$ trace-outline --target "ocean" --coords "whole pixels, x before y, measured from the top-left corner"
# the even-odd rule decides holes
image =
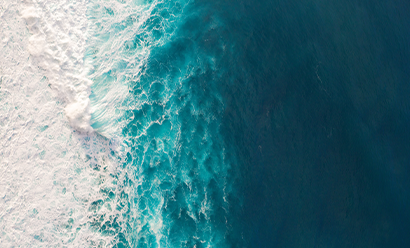
[[[0,0],[0,247],[324,247],[409,247],[410,240],[410,51],[410,2],[402,0],[351,1],[291,0],[260,1],[146,0]]]

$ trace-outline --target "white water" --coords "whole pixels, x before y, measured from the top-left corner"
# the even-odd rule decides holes
[[[87,25],[86,12],[86,4],[85,0],[77,1],[67,1],[33,0],[25,4],[24,8],[21,13],[22,18],[26,21],[31,36],[29,39],[28,50],[34,63],[43,70],[51,87],[56,89],[60,95],[66,102],[65,113],[74,129],[86,132],[91,132],[90,121],[89,100],[91,81],[86,78],[88,72],[84,65],[83,61],[85,49]]]
[[[86,79],[87,72],[83,60],[85,45],[86,20],[85,15],[86,8],[85,1],[45,0],[30,1],[14,0],[0,0],[0,176],[0,247],[95,247],[99,245],[105,246],[113,243],[113,236],[103,236],[89,228],[94,212],[90,210],[90,205],[94,200],[105,199],[100,188],[110,188],[115,192],[116,179],[112,178],[118,168],[109,152],[117,149],[111,142],[93,132],[90,126],[89,94],[91,82]],[[105,219],[115,215],[115,208],[106,203],[98,213],[106,215]],[[98,164],[102,169],[94,170],[90,164]]]
[[[130,85],[139,80],[141,71],[141,67],[145,64],[150,52],[150,45],[146,44],[142,44],[133,49],[127,48],[134,46],[133,42],[136,35],[143,33],[149,40],[151,30],[144,30],[143,25],[151,16],[157,2],[147,3],[139,1],[90,1],[88,14],[89,24],[88,48],[86,61],[90,69],[89,77],[93,80],[93,94],[91,98],[92,105],[91,110],[93,117],[93,126],[97,132],[107,137],[118,137],[123,128],[123,124],[120,119],[124,116],[124,112],[129,109],[133,109],[135,103],[128,102]],[[107,10],[111,10],[113,14],[109,15]],[[154,43],[151,39],[149,43]]]

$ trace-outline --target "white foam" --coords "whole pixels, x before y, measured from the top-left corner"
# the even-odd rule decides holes
[[[83,132],[93,132],[90,123],[90,104],[89,100],[91,81],[87,79],[87,70],[85,69],[83,56],[85,51],[87,22],[86,15],[86,0],[77,1],[55,0],[32,0],[25,3],[25,7],[21,13],[21,17],[26,21],[30,34],[28,49],[31,55],[33,62],[33,66],[37,66],[41,68],[48,79],[50,86],[58,91],[60,96],[66,101],[65,113],[73,128]]]
[[[147,43],[159,42],[149,38],[151,30],[144,30],[144,25],[148,18],[152,17],[152,12],[155,8],[157,1],[151,3],[135,1],[107,1],[103,2],[97,1],[91,1],[90,6],[88,33],[90,34],[87,40],[88,44],[88,48],[93,54],[86,59],[88,65],[92,67],[89,77],[94,83],[93,88],[94,96],[92,100],[91,112],[93,113],[93,124],[97,123],[95,130],[99,133],[107,137],[117,137],[124,128],[120,120],[124,115],[124,112],[130,108],[133,109],[135,103],[126,103],[127,99],[129,100],[129,90],[132,83],[139,80],[141,69],[146,62],[148,58],[152,44]],[[135,35],[142,33],[146,36],[146,44],[139,44],[136,48],[128,50],[127,46],[133,46]],[[111,15],[107,13],[107,8],[115,14]],[[118,26],[122,26],[122,30],[118,30]]]
[[[146,64],[152,47],[164,41],[155,39],[151,34],[152,30],[146,30],[146,22],[152,16],[156,6],[160,1],[147,2],[139,1],[91,1],[90,7],[88,31],[90,35],[87,41],[88,53],[87,64],[92,66],[89,76],[94,82],[93,88],[92,104],[93,122],[95,130],[107,137],[119,137],[123,128],[129,121],[123,119],[127,110],[132,110],[143,104],[144,100],[135,100],[129,90],[141,76],[142,67]],[[134,232],[127,238],[134,239],[143,233],[141,228],[148,224],[151,232],[156,236],[157,244],[160,244],[164,225],[161,212],[164,202],[162,198],[158,197],[158,205],[152,209],[149,218],[141,218],[142,212],[147,211],[139,208],[139,203],[131,202],[131,209],[128,213],[128,224]],[[138,195],[135,191],[144,179],[143,175],[136,173],[135,168],[131,168],[130,177],[134,179],[132,188],[124,187],[128,194],[138,198]],[[134,44],[136,35],[145,35],[142,44]]]
[[[118,175],[116,162],[111,158],[110,152],[116,149],[109,141],[94,133],[89,133],[89,81],[85,78],[86,72],[83,68],[82,56],[84,43],[83,33],[84,21],[81,17],[85,12],[85,1],[34,1],[27,4],[19,0],[0,0],[0,107],[0,247],[84,247],[107,246],[113,242],[113,236],[104,236],[89,229],[94,213],[89,211],[92,201],[105,199],[101,188],[111,188],[115,191],[115,178],[110,175]],[[106,208],[104,204],[99,213],[106,213],[105,219],[116,214],[115,206]],[[99,165],[101,170],[94,170],[91,166],[91,162]],[[73,126],[84,133],[74,132],[69,123]]]

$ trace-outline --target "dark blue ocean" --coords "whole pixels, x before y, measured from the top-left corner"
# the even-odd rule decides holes
[[[87,12],[96,38],[88,43],[87,58],[93,62],[91,104],[97,106],[114,89],[125,88],[123,100],[115,109],[115,118],[102,110],[92,115],[93,128],[102,132],[109,126],[116,126],[123,142],[125,156],[116,155],[123,169],[117,176],[119,191],[103,189],[107,201],[117,198],[118,217],[103,221],[104,214],[97,212],[104,199],[92,203],[95,210],[91,225],[96,233],[115,236],[115,247],[290,247],[410,247],[410,2],[403,0],[338,0],[334,1],[314,0],[256,0],[201,0],[93,1]]]

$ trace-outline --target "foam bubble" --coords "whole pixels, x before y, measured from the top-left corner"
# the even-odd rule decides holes
[[[91,1],[89,9],[88,18],[89,19],[86,60],[91,69],[89,76],[93,81],[92,89],[91,102],[92,126],[97,132],[107,137],[116,137],[120,135],[124,125],[121,124],[121,119],[125,111],[129,109],[129,104],[125,103],[129,93],[130,81],[134,81],[138,80],[139,74],[149,55],[150,49],[150,45],[135,46],[134,41],[136,33],[141,33],[149,37],[151,30],[145,30],[143,27],[157,3],[147,3],[135,1],[108,1],[104,2],[96,1]]]
[[[0,2],[0,38],[0,105],[0,247],[58,247],[62,246],[81,247],[110,246],[115,242],[113,235],[103,235],[92,228],[96,216],[93,203],[107,199],[105,191],[117,193],[118,163],[111,153],[118,152],[118,144],[89,131],[89,89],[90,81],[86,79],[86,73],[82,59],[84,36],[75,25],[85,10],[84,1],[69,3],[62,1],[32,1],[28,5],[18,0]],[[117,215],[115,198],[101,206],[98,213],[100,222]],[[79,130],[86,131],[82,133],[73,130],[70,124]]]
[[[93,132],[90,123],[90,102],[89,100],[91,81],[86,78],[87,72],[85,68],[83,57],[85,50],[86,37],[85,32],[87,28],[86,9],[86,0],[70,2],[64,1],[34,0],[32,1],[27,1],[24,8],[21,13],[21,17],[26,21],[28,29],[31,35],[29,41],[28,50],[33,61],[33,66],[37,66],[41,68],[48,79],[50,86],[58,91],[60,96],[66,101],[66,107],[65,112],[73,128],[83,132]]]

